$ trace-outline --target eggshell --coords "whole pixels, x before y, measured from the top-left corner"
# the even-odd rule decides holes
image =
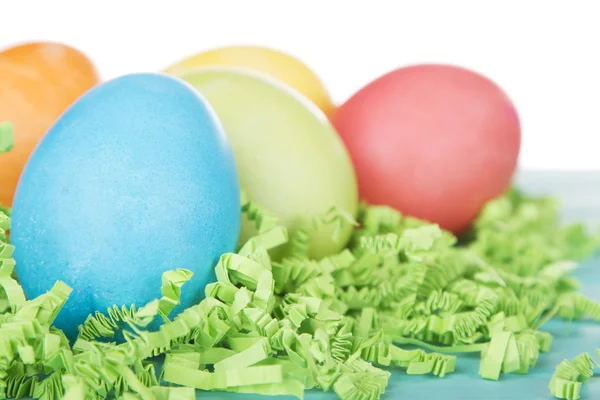
[[[0,52],[0,122],[9,121],[14,125],[15,145],[11,152],[0,156],[0,204],[10,207],[12,202],[17,183],[26,161],[41,138],[61,114],[81,95],[99,82],[100,78],[92,62],[80,51],[64,44],[48,42],[35,42],[15,46]]]
[[[357,173],[361,198],[371,203],[391,206],[406,214],[437,223],[443,228],[459,233],[467,229],[484,204],[507,189],[517,165],[520,146],[520,124],[516,109],[507,96],[494,82],[479,74],[464,68],[444,65],[419,65],[399,69],[384,75],[360,90],[338,109],[332,119],[352,158]]]
[[[230,145],[212,109],[191,86],[180,80],[160,74],[134,74],[124,76],[97,86],[77,101],[57,122],[45,136],[27,164],[17,189],[12,216],[12,240],[14,244],[17,276],[29,298],[45,293],[59,279],[75,289],[55,322],[70,338],[74,337],[78,325],[92,312],[103,311],[115,304],[141,306],[160,296],[161,276],[167,270],[186,268],[194,273],[193,279],[182,287],[182,304],[175,309],[175,314],[203,299],[205,285],[214,279],[214,266],[221,254],[235,250],[239,234],[241,216],[238,178]]]
[[[311,69],[296,57],[278,50],[257,46],[227,46],[209,50],[186,58],[169,67],[164,71],[170,74],[181,75],[187,71],[203,67],[219,66],[243,68],[266,74],[296,89],[313,102],[324,112],[328,114],[335,108],[326,88],[322,82]]]
[[[299,227],[313,235],[308,251],[312,257],[319,258],[338,252],[347,242],[352,231],[351,224],[345,224],[338,240],[333,239],[334,224],[313,230],[313,220],[335,205],[351,215],[356,215],[358,194],[354,171],[349,157],[339,137],[323,113],[296,91],[264,75],[230,68],[205,68],[181,76],[204,95],[214,108],[219,117],[232,144],[242,188],[251,200],[276,214],[293,236]],[[243,222],[242,239],[246,239],[255,232],[248,223]],[[274,259],[289,254],[289,246],[272,253]]]

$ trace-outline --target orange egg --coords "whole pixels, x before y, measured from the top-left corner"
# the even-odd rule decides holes
[[[0,204],[10,207],[16,186],[23,168],[29,156],[44,134],[65,110],[83,93],[98,83],[100,79],[97,70],[89,59],[79,51],[73,48],[59,43],[39,42],[19,45],[0,52],[0,121],[11,121],[14,127],[15,145],[10,153],[0,154]]]

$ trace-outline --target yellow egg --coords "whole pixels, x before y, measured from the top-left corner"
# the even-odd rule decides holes
[[[192,85],[209,102],[222,124],[233,149],[241,188],[251,201],[276,215],[280,223],[287,228],[292,239],[300,228],[311,237],[307,244],[310,257],[318,259],[339,253],[351,238],[352,226],[347,220],[340,219],[340,225],[334,223],[315,227],[314,220],[326,214],[333,206],[346,215],[357,217],[358,191],[353,166],[341,140],[331,124],[319,109],[294,90],[276,80],[255,72],[228,67],[205,67],[182,75],[182,79]],[[275,260],[292,255],[293,245],[289,244],[269,252]],[[241,241],[244,242],[257,233],[245,219],[242,223]],[[339,228],[338,235],[333,234]]]
[[[300,92],[318,106],[328,116],[334,108],[329,95],[324,85],[314,72],[298,59],[288,54],[273,49],[256,46],[230,46],[210,50],[184,59],[162,71],[169,74],[178,75],[200,67],[211,66],[223,66],[249,69],[266,74],[283,82]]]

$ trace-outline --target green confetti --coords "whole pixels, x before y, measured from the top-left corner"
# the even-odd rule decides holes
[[[0,125],[0,154],[8,152],[12,149],[14,145],[13,126],[10,122],[2,122]]]
[[[549,387],[551,394],[559,399],[575,400],[579,399],[582,386],[593,374],[594,363],[589,353],[582,353],[574,358],[572,361],[564,360],[558,365],[555,372],[552,377]],[[598,354],[600,358],[600,350],[597,350]]]
[[[8,122],[0,122],[0,154],[9,152],[14,146],[13,125]],[[10,209],[4,208],[0,203],[0,218],[4,215],[3,217],[10,216]],[[6,305],[0,297],[0,312],[2,311],[2,307]],[[6,238],[0,237],[0,247],[2,244],[2,240]],[[0,224],[0,230],[1,229],[7,229],[3,228]],[[0,219],[0,223],[2,223]]]
[[[215,267],[217,281],[206,286],[206,299],[175,316],[171,315],[192,272],[182,269],[165,272],[160,285],[162,297],[142,306],[119,304],[90,316],[79,328],[78,340],[71,346],[63,334],[51,325],[72,290],[60,281],[47,294],[27,300],[14,275],[13,250],[5,232],[10,226],[10,213],[0,211],[0,398],[32,397],[42,399],[195,399],[197,390],[215,390],[246,394],[287,395],[302,399],[306,390],[315,389],[336,393],[343,400],[379,399],[385,392],[392,368],[410,374],[430,374],[441,378],[456,371],[456,353],[481,353],[480,374],[483,379],[497,380],[506,373],[527,373],[536,366],[540,353],[551,351],[552,335],[541,330],[546,322],[556,317],[572,320],[585,318],[600,321],[600,304],[578,293],[580,285],[571,275],[579,260],[599,248],[600,236],[588,234],[581,225],[559,226],[557,204],[551,199],[529,198],[515,190],[489,203],[482,211],[469,238],[457,238],[435,225],[407,217],[387,207],[362,205],[356,221],[334,207],[313,221],[315,227],[334,224],[334,234],[346,224],[355,226],[349,245],[340,253],[320,260],[309,259],[310,232],[299,230],[291,238],[274,215],[242,197],[241,208],[247,220],[255,222],[256,236],[239,245],[237,252],[223,254]],[[549,386],[552,394],[565,399],[578,399],[583,382],[592,375],[593,364],[588,354],[560,364]],[[290,241],[292,256],[272,261],[268,251]],[[158,317],[160,326],[152,332],[147,326]],[[116,336],[124,338],[118,342],[106,341]],[[404,344],[418,347],[403,349]]]
[[[509,344],[514,339],[512,332],[499,332],[492,336],[489,346],[482,352],[482,356],[479,374],[482,378],[492,380],[498,380],[500,375],[501,371],[506,355]]]

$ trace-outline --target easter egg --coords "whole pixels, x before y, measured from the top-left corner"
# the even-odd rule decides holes
[[[135,305],[139,307],[160,296],[161,277],[165,271],[183,268],[195,274],[182,288],[181,302],[173,312],[177,312],[198,302],[203,298],[205,285],[214,279],[214,265],[222,254],[236,249],[240,226],[240,190],[231,147],[221,125],[210,106],[193,88],[181,80],[160,74],[132,74],[117,78],[97,86],[76,101],[49,130],[29,159],[18,185],[13,206],[11,239],[15,247],[16,273],[29,299],[44,293],[59,279],[74,289],[55,322],[72,339],[88,314],[116,305]]]
[[[250,200],[276,215],[292,236],[301,228],[310,235],[309,254],[316,259],[338,252],[347,242],[352,231],[352,224],[342,224],[339,236],[334,237],[335,224],[314,227],[313,221],[334,207],[352,216],[356,216],[358,195],[355,175],[349,156],[333,127],[322,112],[299,93],[279,82],[260,74],[225,68],[207,68],[182,75],[183,79],[190,83],[210,102],[222,122],[231,143],[236,160],[241,187]],[[241,238],[245,240],[255,233],[250,224],[243,220]],[[289,247],[284,246],[272,252],[274,259],[288,254]]]
[[[58,43],[35,42],[16,46],[0,52],[0,122],[9,121],[14,125],[15,144],[10,153],[0,156],[0,204],[11,206],[18,179],[29,156],[41,138],[61,114],[81,95],[99,82],[99,77],[94,66],[86,56],[74,48]]]
[[[406,214],[438,224],[443,228],[458,234],[468,228],[486,202],[504,192],[509,185],[517,164],[520,146],[520,122],[514,106],[504,92],[492,80],[465,68],[443,65],[418,65],[395,70],[370,83],[355,94],[338,109],[332,119],[350,154],[357,173],[360,197],[370,203],[390,206]]]
[[[165,72],[178,75],[190,70],[202,67],[215,66],[235,67],[247,69],[266,74],[279,80],[299,91],[328,115],[334,108],[327,90],[321,81],[311,69],[294,56],[274,49],[257,46],[229,46],[210,50],[189,57],[180,61],[166,69]]]

